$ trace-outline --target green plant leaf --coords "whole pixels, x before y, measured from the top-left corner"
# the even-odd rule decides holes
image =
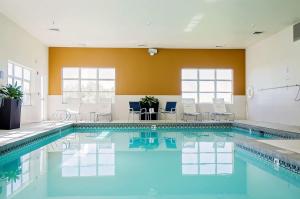
[[[23,94],[22,87],[17,85],[17,83],[13,84],[15,85],[9,84],[0,88],[0,97],[5,98],[11,99],[22,100],[23,96]]]

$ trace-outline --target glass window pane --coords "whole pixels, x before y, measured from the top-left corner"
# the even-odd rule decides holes
[[[213,69],[199,69],[199,79],[202,80],[211,80],[215,79],[215,70]]]
[[[80,94],[78,93],[80,92],[63,92],[63,101],[64,103],[68,103],[69,102],[73,100],[71,99],[79,99]]]
[[[199,142],[199,148],[200,152],[213,152],[215,151],[214,142]]]
[[[229,142],[224,142],[226,143],[222,142],[217,142],[217,152],[233,152],[233,143]]]
[[[200,161],[198,162],[203,163],[215,163],[215,153],[200,153]]]
[[[101,176],[114,176],[115,174],[115,166],[113,165],[102,165],[98,167],[99,172],[98,175]]]
[[[226,80],[232,80],[232,69],[219,69],[216,71],[217,77],[217,79]]]
[[[198,165],[182,165],[182,174],[185,175],[198,175]]]
[[[99,81],[99,90],[102,91],[114,91],[115,89],[115,81],[113,80],[101,80],[103,81]]]
[[[185,92],[197,92],[197,81],[182,81],[182,91]]]
[[[79,68],[63,68],[63,78],[79,78]]]
[[[94,176],[98,175],[96,173],[96,165],[92,166],[84,167],[80,167],[80,176]]]
[[[77,167],[71,167],[67,166],[69,167],[62,167],[62,177],[71,177],[78,176],[79,170],[79,168]]]
[[[87,166],[96,165],[96,154],[81,154],[80,157],[80,165],[83,166]]]
[[[200,86],[199,91],[202,92],[214,92],[215,90],[215,82],[213,81],[200,81],[199,84],[199,88]]]
[[[14,76],[20,78],[22,78],[22,74],[23,76],[22,72],[22,68],[20,67],[15,65],[14,70]]]
[[[230,103],[231,105],[232,101],[232,93],[217,93],[217,98],[224,98],[225,103]]]
[[[182,156],[182,163],[186,163],[193,164],[191,163],[197,164],[198,162],[198,158],[197,153],[183,153]]]
[[[81,90],[84,91],[97,91],[97,81],[95,80],[82,80],[81,83]]]
[[[63,80],[63,91],[79,91],[79,80]]]
[[[191,98],[195,100],[195,103],[198,103],[198,96],[197,98],[198,94],[196,93],[184,93],[183,91],[182,96],[182,98],[185,99],[190,99]]]
[[[24,81],[23,84],[23,89],[24,93],[30,93],[30,83],[26,81]]]
[[[99,163],[102,165],[110,165],[108,164],[113,165],[115,162],[115,155],[113,154],[99,154]]]
[[[81,71],[81,78],[84,79],[97,79],[97,68],[82,68]]]
[[[101,68],[100,70],[99,68],[99,79],[115,79],[115,69],[113,68],[104,68],[106,69]]]
[[[81,92],[81,102],[84,103],[88,104],[91,103],[96,103],[97,101],[97,92]]]
[[[22,86],[22,80],[20,79],[16,79],[15,77],[15,81],[12,83],[15,84],[15,82],[18,86]]]
[[[100,92],[99,95],[99,99],[101,103],[102,99],[113,99],[111,100],[113,101],[115,93],[113,92]],[[106,100],[102,100],[104,101]]]
[[[212,103],[214,98],[214,93],[199,93],[199,97],[200,103]]]
[[[232,82],[230,81],[217,81],[217,92],[232,92]]]
[[[10,77],[8,77],[8,84],[13,84],[13,79]]]
[[[13,64],[9,63],[8,64],[8,75],[12,76],[13,74]]]
[[[23,69],[24,75],[24,79],[26,80],[30,80],[30,74],[31,76],[30,71],[31,70],[25,69]]]
[[[233,168],[232,164],[218,164],[217,167],[217,174],[232,174],[233,172]]]
[[[231,163],[233,162],[232,153],[218,153],[217,156],[217,163]]]
[[[200,174],[205,175],[211,175],[216,173],[216,165],[214,164],[201,164],[200,167]]]
[[[196,79],[198,78],[197,69],[182,69],[182,74],[181,78],[184,79]]]

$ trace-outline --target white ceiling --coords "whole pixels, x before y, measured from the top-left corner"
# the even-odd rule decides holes
[[[143,43],[147,47],[180,48],[213,48],[217,45],[221,45],[227,48],[244,48],[283,29],[288,26],[300,21],[300,0],[0,0],[0,12],[15,22],[37,38],[49,46],[77,46],[100,47],[137,47]],[[264,35],[256,36],[251,34],[255,31],[265,31]],[[59,28],[60,32],[49,31],[48,28]]]

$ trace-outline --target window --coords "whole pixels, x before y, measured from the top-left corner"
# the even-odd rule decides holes
[[[8,62],[8,78],[7,80],[8,84],[13,84],[17,83],[17,85],[22,87],[24,95],[23,98],[23,105],[30,105],[31,103],[31,93],[30,95],[31,89],[31,70],[25,67],[18,64],[12,62]]]
[[[102,143],[90,143],[80,144],[78,149],[66,149],[62,154],[62,177],[76,177],[81,176],[79,177],[88,176],[115,176],[115,144],[110,142],[104,142]]]
[[[79,99],[83,103],[95,103],[99,102],[104,99],[109,99],[114,102],[115,90],[115,68],[76,68],[64,67],[62,76],[63,78],[63,83],[62,87],[63,91],[63,102],[66,103],[73,99]]]
[[[7,196],[11,196],[14,193],[20,190],[26,186],[27,186],[30,180],[30,158],[31,160],[30,154],[26,154],[26,155],[21,156],[21,168],[20,166],[21,171],[20,174],[16,180],[12,180],[8,181],[6,188],[7,191],[6,192]]]
[[[196,142],[190,141],[188,142],[184,142],[182,148],[182,174],[185,175],[227,175],[233,173],[233,162],[234,158],[233,151],[233,142]]]
[[[225,102],[231,104],[233,101],[233,73],[232,69],[182,69],[182,72],[181,76],[182,80],[181,84],[182,94],[182,98],[194,98],[196,103],[212,103],[214,98],[224,98]]]

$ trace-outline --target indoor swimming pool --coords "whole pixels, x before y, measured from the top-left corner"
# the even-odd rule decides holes
[[[231,128],[199,129],[195,128],[191,129],[168,128],[162,129],[140,128],[119,129],[109,128],[70,128],[48,137],[1,155],[0,160],[0,198],[22,199],[26,198],[47,199],[53,198],[66,199],[75,198],[86,199],[95,198],[99,199],[110,198],[155,198],[198,199],[202,198],[209,199],[264,199],[268,198],[277,199],[287,198],[292,199],[298,199],[300,194],[300,175],[278,166],[236,146],[234,140],[269,139],[278,139],[277,137],[261,132],[249,132],[243,129]]]

